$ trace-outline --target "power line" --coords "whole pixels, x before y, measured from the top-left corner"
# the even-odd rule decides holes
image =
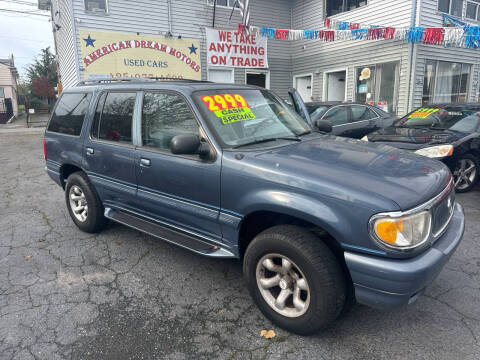
[[[4,2],[13,4],[17,4],[31,6],[37,7],[37,3],[27,2],[28,1],[14,0],[0,0],[2,2]]]
[[[0,8],[0,11],[4,11],[9,12],[18,13],[30,15],[35,15],[45,17],[50,17],[50,15],[38,13],[26,11],[14,10],[10,9]]]
[[[33,59],[36,57],[34,56],[18,56],[14,55],[14,59],[16,60],[17,59]],[[0,56],[0,58],[7,58],[11,56],[9,55],[5,56]]]

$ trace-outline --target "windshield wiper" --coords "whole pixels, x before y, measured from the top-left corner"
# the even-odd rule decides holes
[[[296,137],[274,137],[276,138],[271,138],[261,139],[250,142],[243,144],[237,145],[232,147],[232,149],[235,149],[240,148],[246,146],[254,145],[262,143],[280,140],[287,140],[299,142],[302,141],[300,138]]]
[[[296,135],[297,137],[307,135],[312,133],[312,131],[308,130],[306,131]]]

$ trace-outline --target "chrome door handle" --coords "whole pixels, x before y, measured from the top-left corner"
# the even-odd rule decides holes
[[[140,161],[140,166],[143,167],[150,167],[151,165],[151,160],[143,158],[141,158]]]
[[[89,155],[93,155],[94,153],[94,149],[89,147],[87,147],[86,150],[86,154]]]

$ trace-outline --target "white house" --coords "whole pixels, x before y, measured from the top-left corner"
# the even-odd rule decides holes
[[[18,115],[18,104],[17,83],[18,73],[16,68],[14,64],[14,60],[13,55],[7,59],[0,59],[0,104],[1,108],[0,111],[5,111],[7,106],[5,102],[11,102],[13,113],[14,116]]]

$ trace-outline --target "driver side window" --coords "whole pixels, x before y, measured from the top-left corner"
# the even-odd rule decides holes
[[[332,125],[333,126],[343,125],[349,123],[349,116],[347,107],[343,106],[339,106],[333,108],[326,113],[322,119],[323,120],[329,121]]]
[[[195,134],[199,135],[199,127],[194,115],[183,97],[177,94],[171,93],[145,93],[143,101],[142,118],[142,146],[163,150],[169,150],[172,138],[178,135],[187,134]]]

